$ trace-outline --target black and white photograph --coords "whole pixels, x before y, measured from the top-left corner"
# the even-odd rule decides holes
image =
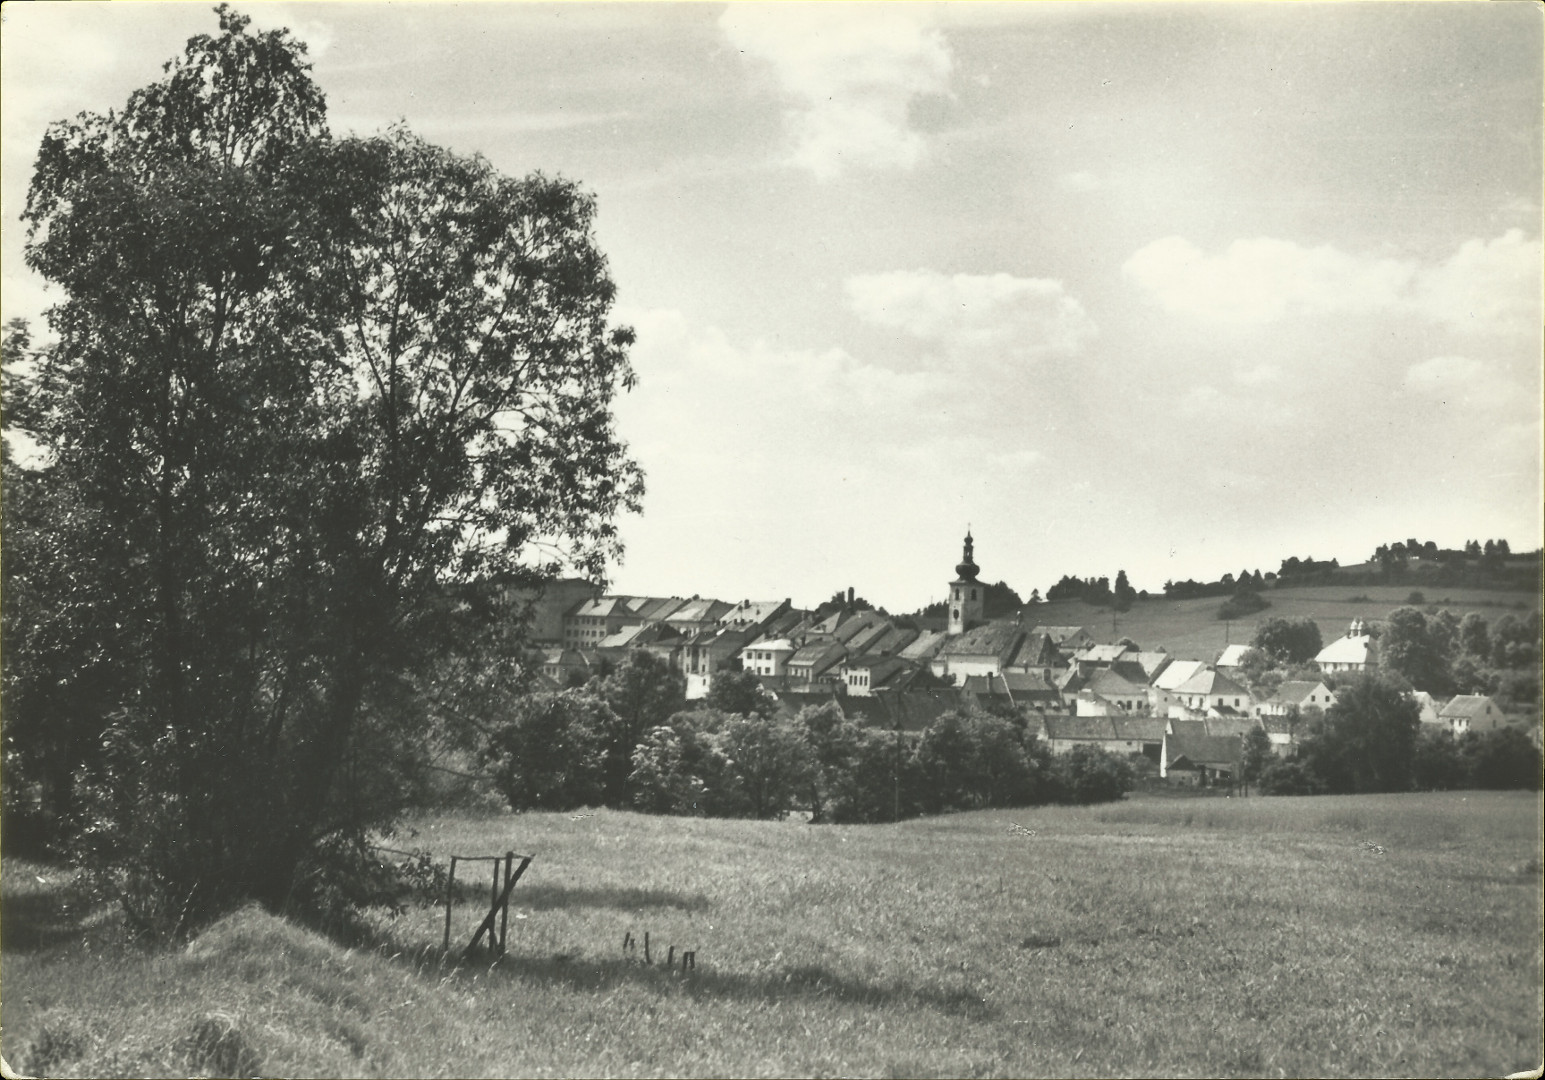
[[[1538,1077],[1545,1061],[1541,646],[1545,517],[1545,3],[933,0],[466,0],[13,0],[0,7],[0,1072],[17,1077]]]

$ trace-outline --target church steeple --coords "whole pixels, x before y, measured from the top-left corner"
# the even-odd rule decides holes
[[[984,589],[977,581],[979,569],[973,558],[974,540],[968,528],[964,541],[962,561],[956,566],[956,578],[949,586],[947,635],[959,635],[981,621]]]

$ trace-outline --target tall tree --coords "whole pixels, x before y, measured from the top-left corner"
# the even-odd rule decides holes
[[[357,843],[390,807],[362,808],[352,778],[412,739],[396,737],[419,718],[395,705],[404,679],[421,678],[479,614],[454,592],[458,582],[540,579],[564,563],[594,574],[619,550],[613,515],[638,503],[642,478],[612,429],[610,403],[633,380],[625,355],[632,335],[607,323],[614,290],[592,234],[593,201],[572,184],[539,176],[516,181],[396,130],[381,138],[333,142],[301,45],[284,30],[253,34],[245,18],[221,6],[219,35],[200,35],[121,111],[54,124],[42,144],[26,210],[29,263],[65,292],[50,320],[59,340],[38,369],[25,419],[51,458],[49,489],[81,509],[46,526],[75,537],[94,528],[128,619],[110,659],[123,692],[107,704],[96,835],[125,896],[147,923],[194,921],[249,896],[283,906],[318,853]]]

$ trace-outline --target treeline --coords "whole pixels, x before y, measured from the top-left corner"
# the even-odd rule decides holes
[[[1046,591],[1046,600],[1051,601],[1077,599],[1094,606],[1111,607],[1118,611],[1129,610],[1133,602],[1145,593],[1141,594],[1130,585],[1125,570],[1119,570],[1113,587],[1108,577],[1093,577],[1082,579],[1067,574]]]
[[[1054,757],[1021,716],[1005,717],[969,711],[945,713],[919,734],[869,728],[847,719],[835,704],[807,707],[793,718],[781,716],[754,676],[744,673],[721,673],[705,701],[688,710],[680,675],[656,657],[638,650],[611,674],[580,689],[532,695],[520,701],[490,738],[481,760],[511,808],[563,810],[598,804],[661,814],[768,819],[803,809],[817,822],[860,823],[971,809],[1107,801],[1121,798],[1135,782],[1131,765],[1120,757],[1092,748]]]
[[[1245,773],[1266,794],[1340,794],[1476,788],[1540,790],[1541,753],[1523,730],[1512,726],[1481,733],[1470,731],[1456,738],[1447,730],[1423,731],[1418,704],[1397,675],[1362,675],[1346,682],[1338,691],[1335,703],[1326,710],[1309,709],[1289,721],[1302,726],[1294,755],[1274,761],[1246,754]]]

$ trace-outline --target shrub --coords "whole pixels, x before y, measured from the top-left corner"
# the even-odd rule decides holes
[[[1123,758],[1099,748],[1079,746],[1057,760],[1057,768],[1061,781],[1061,801],[1077,804],[1084,804],[1120,800],[1133,788],[1135,778],[1131,764]]]
[[[605,733],[618,724],[608,705],[595,695],[574,689],[553,693],[539,693],[516,701],[511,718],[490,733],[479,758],[492,772],[495,785],[512,809],[566,810],[598,803],[603,795],[602,779]]]
[[[1326,790],[1324,783],[1307,763],[1294,759],[1289,759],[1270,764],[1262,771],[1259,782],[1260,792],[1269,795],[1308,795],[1323,794]]]

